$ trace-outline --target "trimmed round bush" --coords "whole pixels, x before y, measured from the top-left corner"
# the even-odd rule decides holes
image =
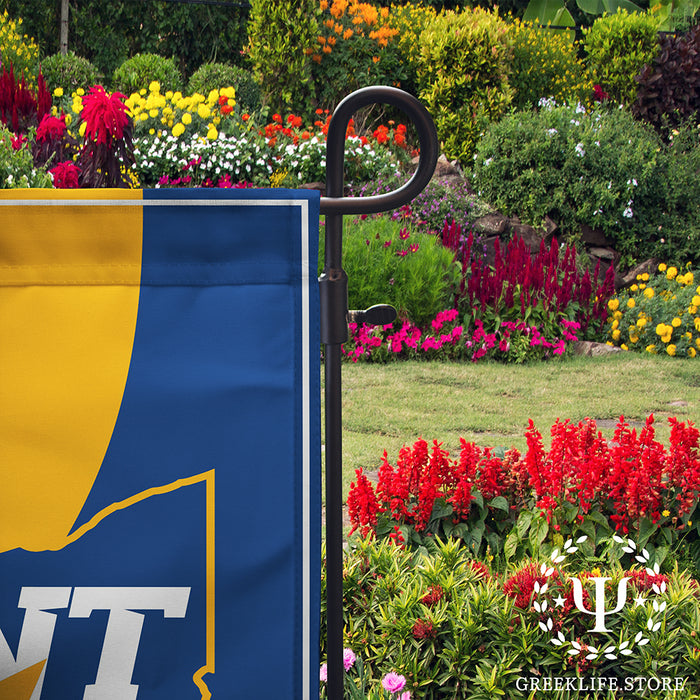
[[[58,87],[63,88],[65,93],[70,94],[79,88],[86,89],[100,82],[103,77],[98,68],[88,60],[75,54],[72,50],[65,55],[58,53],[44,59],[41,63],[41,69],[48,88],[52,92]]]
[[[206,95],[212,90],[230,86],[234,87],[236,93],[235,98],[241,112],[255,112],[261,107],[261,98],[260,87],[250,72],[240,67],[224,63],[205,63],[192,75],[187,85],[187,93],[191,95],[195,93]]]
[[[634,102],[637,94],[637,85],[635,78],[646,64],[651,64],[659,51],[657,36],[658,19],[652,14],[639,12],[628,13],[625,9],[620,9],[614,15],[607,14],[598,18],[590,28],[584,30],[584,46],[588,68],[594,82],[599,83],[614,101],[629,105]]]
[[[142,89],[147,89],[152,81],[159,81],[162,93],[171,90],[176,91],[181,89],[183,85],[182,76],[173,59],[153,54],[137,54],[120,65],[114,72],[112,82],[112,89],[129,95]]]

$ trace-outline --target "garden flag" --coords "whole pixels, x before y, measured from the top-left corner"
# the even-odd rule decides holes
[[[320,558],[320,412],[317,260],[319,193],[281,190],[22,190],[0,194],[0,700],[280,700],[317,698]]]

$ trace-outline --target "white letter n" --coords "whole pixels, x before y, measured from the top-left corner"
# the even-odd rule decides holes
[[[26,610],[15,659],[5,637],[0,630],[0,680],[3,680],[29,667],[48,659],[56,622],[57,615],[44,611],[54,609],[60,609],[68,607],[71,591],[71,587],[22,587],[18,607]],[[30,700],[39,700],[42,690],[45,672],[44,666]]]

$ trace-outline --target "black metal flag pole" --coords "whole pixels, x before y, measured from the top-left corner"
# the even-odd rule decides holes
[[[326,536],[327,686],[328,700],[343,700],[343,626],[342,461],[341,344],[347,340],[348,280],[342,265],[342,231],[344,214],[369,214],[395,209],[411,201],[425,188],[434,173],[439,149],[434,122],[424,106],[415,98],[402,90],[386,86],[373,86],[356,91],[341,101],[332,115],[327,134],[326,196],[321,198],[320,210],[325,216],[325,249],[324,270],[319,279],[320,291],[320,325],[321,341],[324,345],[325,389]],[[375,103],[392,105],[406,113],[416,127],[420,148],[420,158],[416,172],[406,184],[390,193],[360,198],[344,197],[344,155],[346,130],[352,116],[357,110]],[[380,324],[391,323],[396,313],[389,307],[380,305],[359,313],[357,320]]]

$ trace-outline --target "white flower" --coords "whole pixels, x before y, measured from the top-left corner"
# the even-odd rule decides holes
[[[490,157],[486,159],[483,164],[484,167],[488,167],[491,163],[493,160],[494,159]]]
[[[547,133],[550,137],[555,135],[558,133],[557,129],[553,128],[551,128],[547,130]]]
[[[633,216],[633,210],[629,207],[627,207],[623,212],[623,217],[628,218],[632,218]]]
[[[579,157],[584,157],[585,155],[585,151],[582,143],[578,143],[575,148],[576,155]]]

